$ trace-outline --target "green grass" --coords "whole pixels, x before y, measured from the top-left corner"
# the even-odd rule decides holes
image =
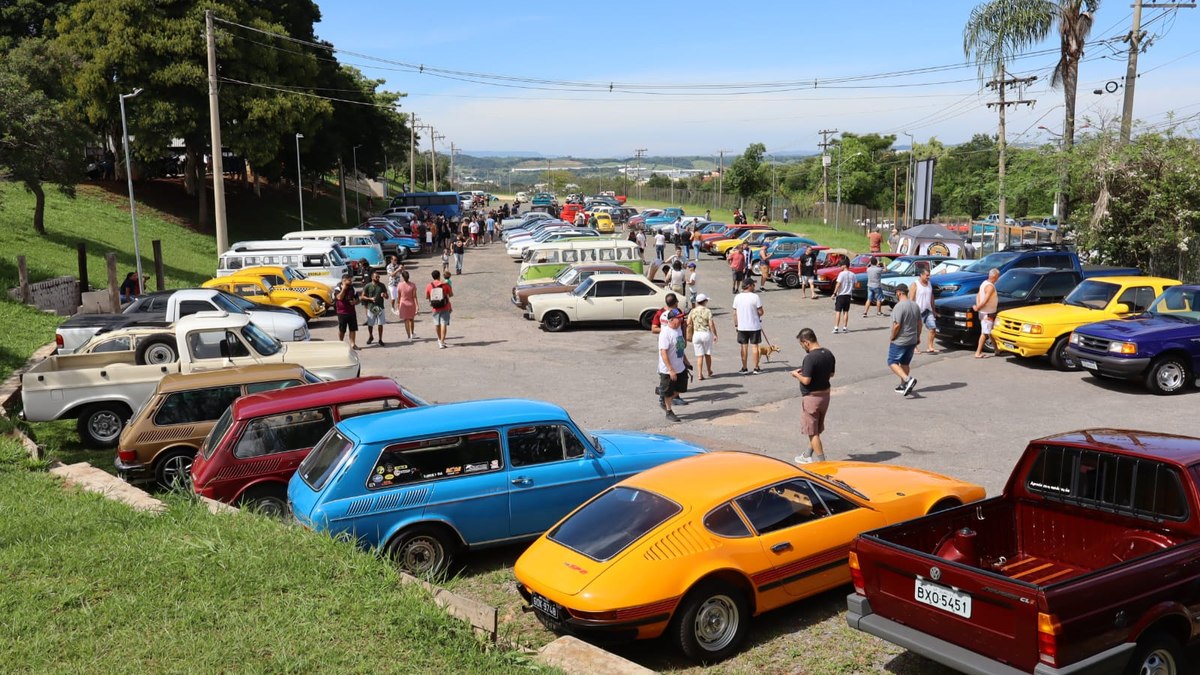
[[[484,647],[464,624],[448,617],[419,589],[401,585],[390,564],[347,543],[251,514],[214,516],[195,503],[180,497],[168,496],[169,509],[159,517],[135,512],[120,503],[65,488],[47,473],[30,472],[18,445],[0,438],[0,572],[6,580],[0,598],[0,661],[7,672],[523,672],[537,669],[524,655]]]
[[[54,315],[43,312],[35,308],[11,301],[4,297],[0,302],[0,325],[3,329],[0,333],[0,381],[4,380],[17,368],[23,365],[35,350],[48,342],[54,341],[54,329],[63,319]],[[0,247],[9,250],[14,250],[7,247]]]

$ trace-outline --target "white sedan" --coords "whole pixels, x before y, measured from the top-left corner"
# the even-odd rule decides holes
[[[571,292],[534,295],[529,298],[529,306],[524,314],[525,318],[538,321],[545,330],[552,332],[562,331],[573,323],[622,322],[636,322],[644,329],[650,329],[654,314],[666,304],[667,290],[652,283],[643,276],[627,274],[597,274],[584,281]]]

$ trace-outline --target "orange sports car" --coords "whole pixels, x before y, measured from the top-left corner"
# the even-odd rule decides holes
[[[677,460],[626,479],[586,502],[535,541],[514,566],[520,592],[546,626],[557,632],[589,634],[608,639],[644,639],[667,635],[689,659],[714,663],[736,652],[745,638],[750,617],[851,582],[847,560],[851,542],[859,533],[984,498],[982,487],[918,469],[858,462],[823,462],[797,467],[767,456],[737,452],[718,452]]]

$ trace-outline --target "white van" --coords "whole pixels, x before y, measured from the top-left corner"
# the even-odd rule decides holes
[[[290,266],[303,272],[309,277],[333,287],[340,283],[342,275],[348,268],[349,261],[339,245],[330,241],[276,241],[251,241],[234,243],[229,250],[219,256],[217,276],[227,276],[245,268],[266,265],[281,265]]]
[[[594,237],[587,240],[570,240],[532,244],[523,254],[519,280],[524,281],[545,278],[551,278],[570,265],[597,262],[610,262],[628,267],[638,274],[643,273],[644,265],[635,243],[621,238]]]
[[[359,229],[331,229],[329,230],[307,230],[291,232],[284,235],[283,240],[288,241],[300,241],[304,240],[325,241],[331,241],[339,245],[346,256],[353,261],[366,260],[368,265],[373,269],[382,269],[387,266],[383,255],[382,248],[371,231]],[[370,274],[365,270],[358,270],[360,274]]]

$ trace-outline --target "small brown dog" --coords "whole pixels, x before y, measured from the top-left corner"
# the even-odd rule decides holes
[[[770,355],[780,352],[781,348],[775,345],[769,344],[762,345],[758,345],[757,348],[760,356],[765,358],[768,363],[771,362]]]

